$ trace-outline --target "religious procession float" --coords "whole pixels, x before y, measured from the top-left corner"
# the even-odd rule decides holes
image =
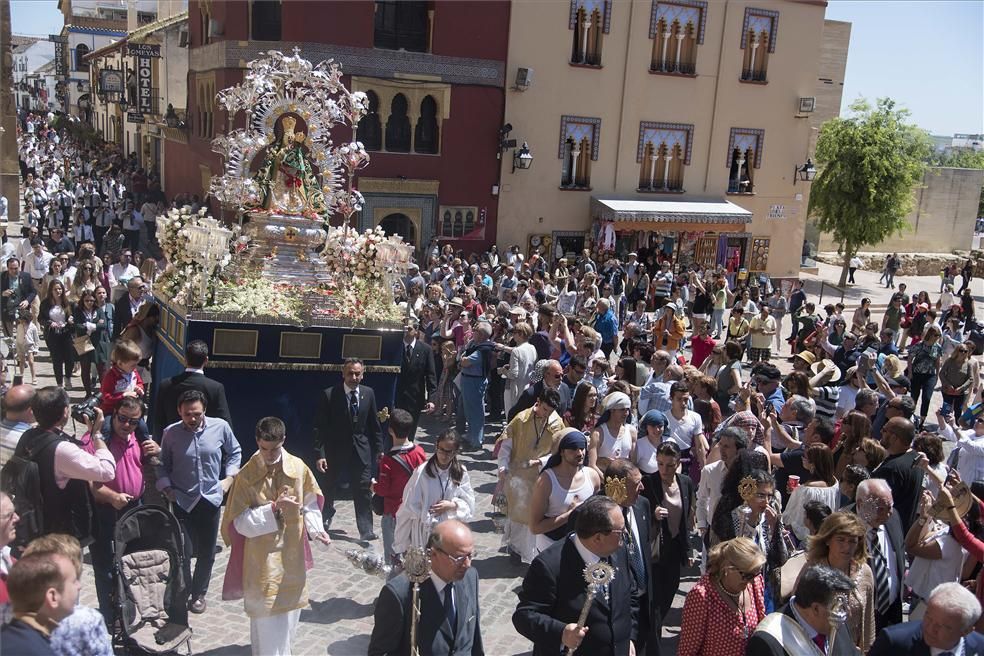
[[[341,68],[331,60],[313,65],[295,48],[292,57],[273,50],[249,64],[242,83],[217,93],[217,101],[228,113],[230,127],[243,111],[246,125],[214,139],[212,149],[224,158],[224,173],[211,179],[209,194],[238,219],[228,225],[208,215],[206,210],[175,209],[157,221],[157,238],[169,264],[153,288],[161,309],[154,377],[157,381],[184,371],[184,345],[198,338],[210,345],[209,376],[225,384],[237,435],[246,449],[257,419],[273,413],[285,420],[297,454],[309,443],[312,418],[321,390],[339,381],[343,359],[356,356],[365,362],[365,383],[374,388],[380,408],[391,404],[402,351],[401,317],[392,289],[406,273],[413,248],[378,228],[360,233],[350,226],[364,200],[353,184],[355,173],[370,163],[363,145],[355,141],[355,128],[369,106],[364,93],[351,93],[341,84]],[[352,141],[334,144],[333,134],[351,130]]]

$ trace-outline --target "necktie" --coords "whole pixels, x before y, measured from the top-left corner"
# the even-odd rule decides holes
[[[412,350],[412,346],[408,343],[405,348],[405,360],[408,364],[410,362]]]
[[[456,608],[455,607],[453,583],[448,583],[445,588],[444,599],[444,610],[453,633],[456,630],[457,618]]]
[[[869,537],[872,554],[871,561],[875,585],[875,604],[876,612],[881,613],[886,612],[891,605],[889,576],[888,567],[885,557],[880,547],[880,543],[878,537],[877,529],[871,529],[869,532]]]
[[[354,389],[350,394],[350,399],[349,406],[351,417],[353,421],[357,418],[359,408],[358,405],[358,400],[357,393]]]
[[[818,647],[822,653],[826,654],[826,635],[818,634],[813,637],[813,641]]]
[[[646,585],[645,574],[645,570],[640,549],[634,537],[629,521],[629,515],[631,510],[627,508],[623,508],[623,513],[625,517],[625,544],[628,554],[628,558],[630,569],[636,582],[640,588],[645,589]]]

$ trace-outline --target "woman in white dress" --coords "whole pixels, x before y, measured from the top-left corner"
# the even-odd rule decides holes
[[[569,522],[572,512],[588,498],[597,492],[601,485],[601,475],[593,468],[583,466],[587,448],[587,440],[583,433],[573,428],[567,428],[560,432],[560,440],[557,452],[550,457],[538,476],[530,505],[530,530],[535,536],[536,553],[541,552],[555,542],[564,538],[569,532]]]
[[[602,474],[610,461],[617,458],[623,458],[634,460],[636,437],[636,430],[625,423],[631,408],[631,398],[623,392],[613,392],[605,397],[602,402],[603,411],[596,428],[591,434],[587,457],[589,466],[594,467]]]
[[[832,454],[828,446],[821,444],[811,444],[806,450],[802,458],[803,467],[811,474],[811,481],[802,483],[792,491],[783,514],[783,521],[794,533],[801,544],[805,542],[811,533],[806,523],[805,504],[810,501],[819,501],[831,509],[838,508],[840,497],[840,489],[834,474],[834,464]]]
[[[435,448],[435,454],[426,462],[415,469],[404,490],[402,504],[396,514],[393,550],[396,554],[405,553],[410,546],[424,548],[433,526],[447,519],[455,519],[467,523],[474,517],[475,499],[468,472],[457,458],[460,448],[460,438],[454,430],[447,430],[439,436]]]

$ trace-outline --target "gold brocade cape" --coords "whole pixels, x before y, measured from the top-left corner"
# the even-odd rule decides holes
[[[509,476],[506,486],[508,509],[508,516],[511,521],[526,525],[530,524],[530,513],[529,504],[535,483],[540,471],[540,467],[526,467],[525,463],[530,460],[556,453],[557,443],[556,435],[566,427],[555,411],[548,417],[546,425],[538,442],[533,407],[519,412],[508,425],[508,436],[512,442],[509,464]]]
[[[321,491],[312,472],[301,459],[284,451],[281,461],[272,466],[267,465],[258,451],[235,476],[221,524],[221,532],[224,542],[232,547],[223,586],[223,600],[243,599],[247,615],[254,618],[280,614],[308,606],[306,572],[313,564],[302,513],[285,512],[278,520],[278,531],[247,539],[237,531],[233,522],[243,511],[267,505],[275,500],[285,485],[302,504],[306,496],[313,493],[323,503]]]

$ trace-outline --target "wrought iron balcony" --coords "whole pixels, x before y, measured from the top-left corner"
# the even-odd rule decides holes
[[[748,69],[742,68],[741,79],[743,81],[762,82],[766,82],[766,71],[753,69]]]
[[[681,62],[677,63],[665,62],[659,62],[653,61],[649,70],[658,73],[684,75],[696,75],[696,65],[692,62]]]

